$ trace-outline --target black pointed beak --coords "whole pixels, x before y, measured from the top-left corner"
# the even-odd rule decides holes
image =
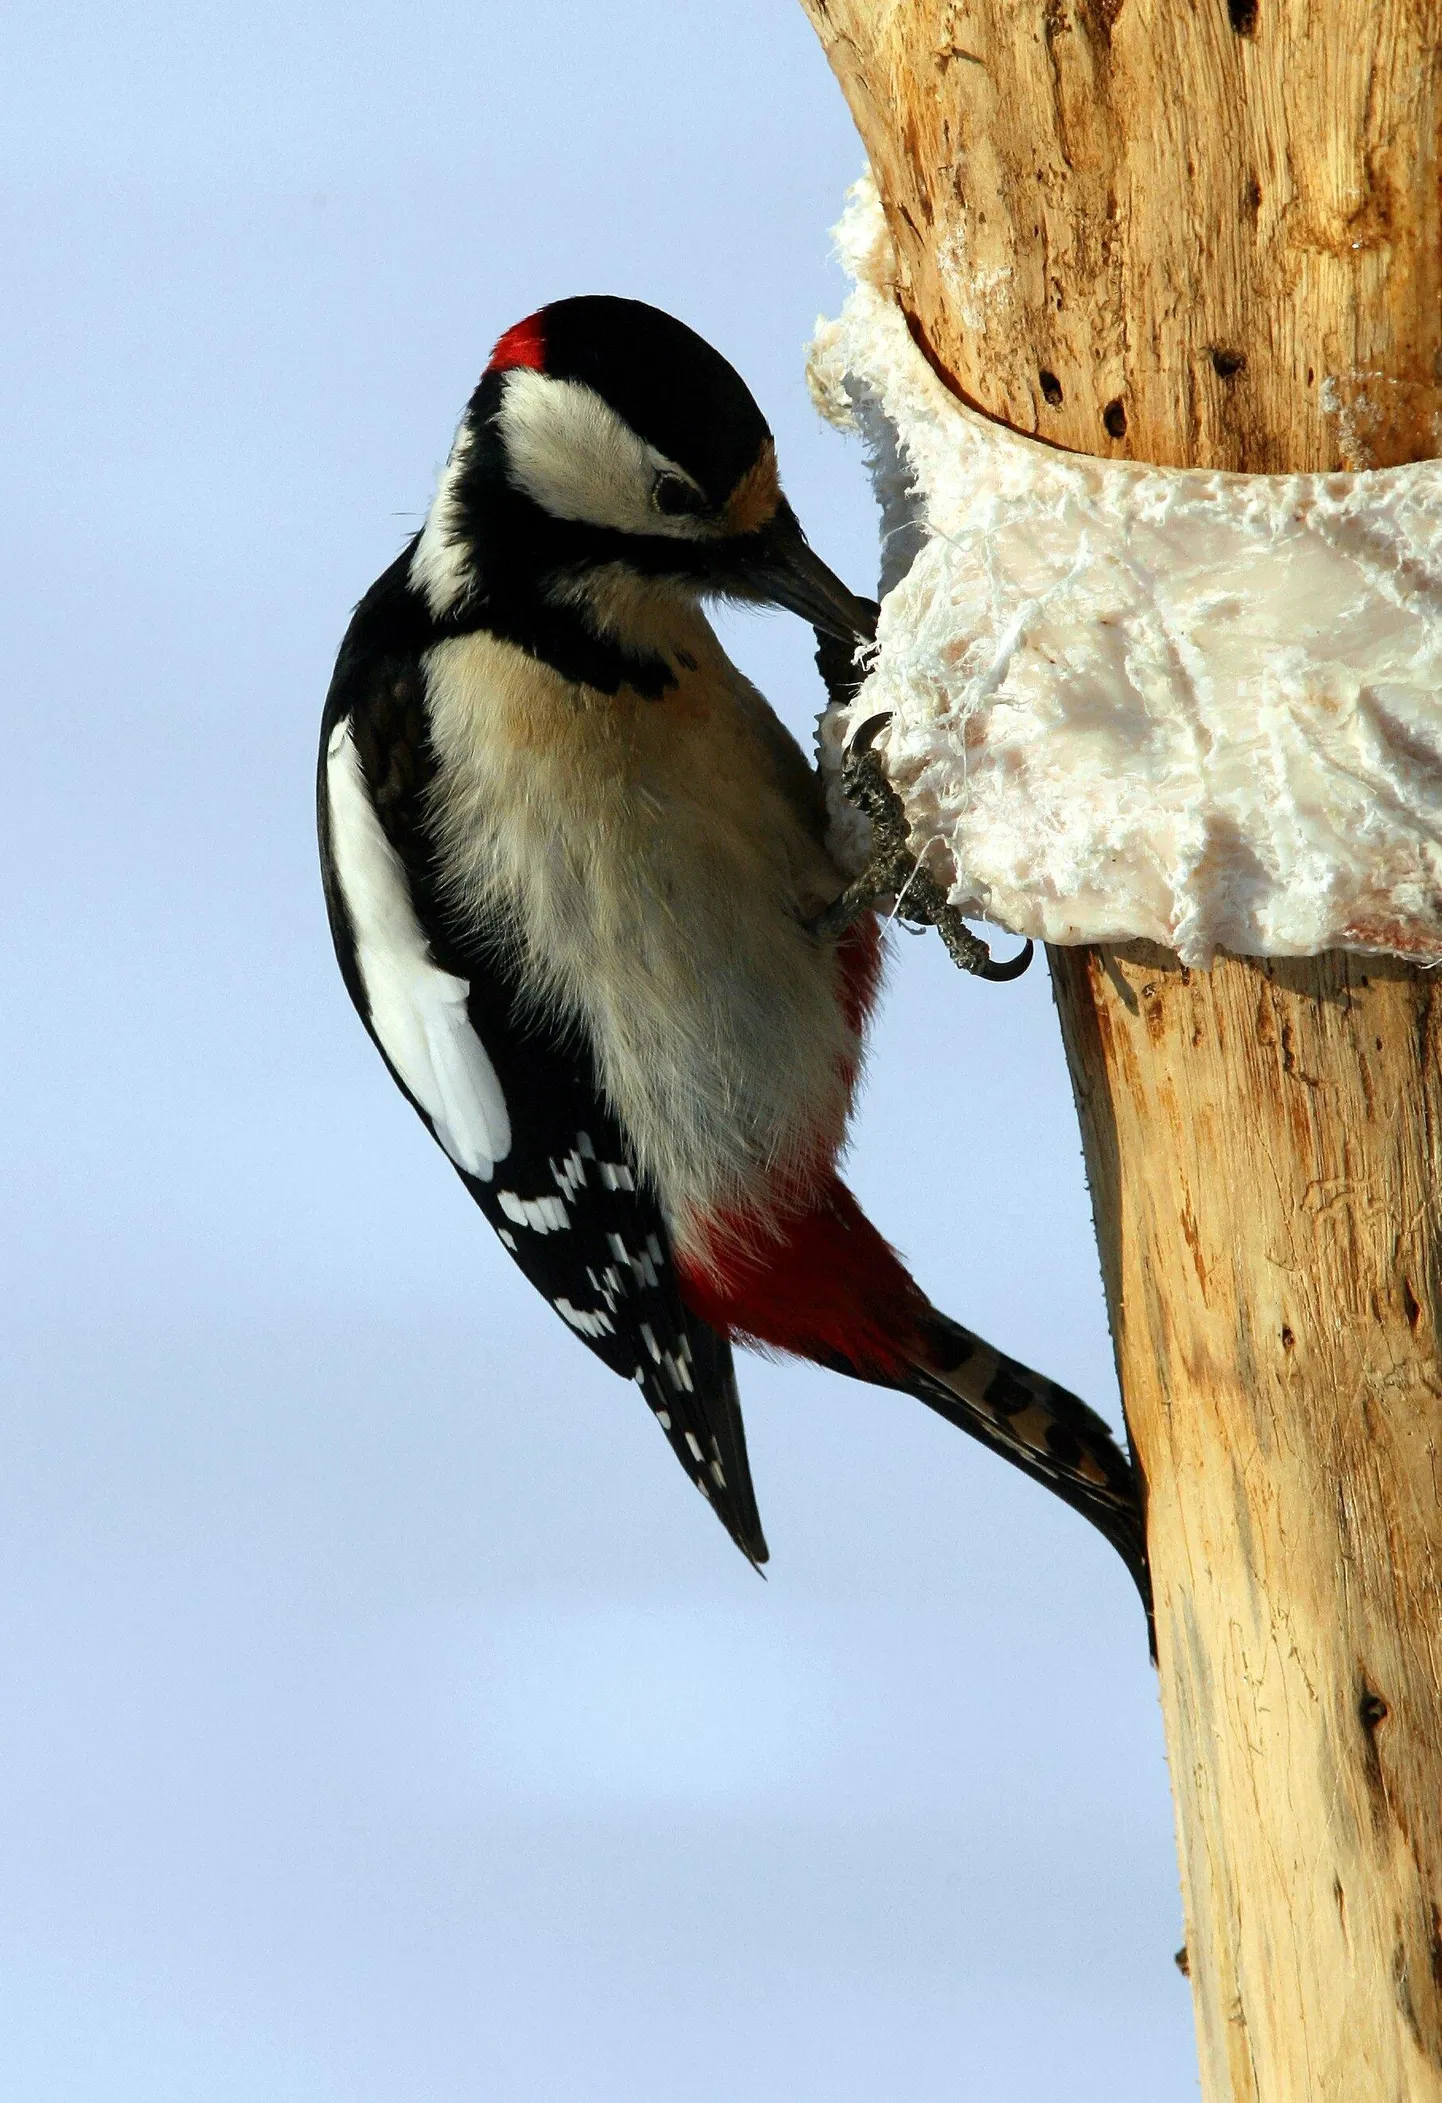
[[[791,611],[823,633],[844,642],[871,641],[875,636],[879,607],[872,601],[855,596],[812,550],[791,508],[784,500],[771,524],[757,537],[757,545],[744,564],[743,577],[748,595]]]

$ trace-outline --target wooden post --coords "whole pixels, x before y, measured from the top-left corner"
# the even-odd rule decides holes
[[[1223,958],[1209,974],[1137,947],[1053,952],[1052,968],[1087,1154],[1122,1389],[1148,1490],[1161,1671],[1205,2098],[1214,2103],[1435,2103],[1442,2095],[1442,1257],[1442,982],[1396,963],[1338,954],[1290,964]],[[1086,453],[1260,473],[1384,465],[1437,453],[1442,427],[1442,209],[1438,154],[1441,0],[803,0],[848,97],[883,192],[913,332],[960,396],[1010,426]]]

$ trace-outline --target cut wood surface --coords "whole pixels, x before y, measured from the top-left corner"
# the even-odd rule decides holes
[[[1148,1489],[1160,1661],[1204,2093],[1210,2103],[1433,2103],[1442,2096],[1442,1392],[1436,1345],[1442,1314],[1442,982],[1386,960],[1331,955],[1299,963],[1221,958],[1208,974],[1136,948],[1052,952],[1052,971],[1081,1119],[1123,1394]],[[1390,464],[1437,453],[1442,396],[1442,226],[1438,152],[1440,4],[1386,0],[803,0],[857,118],[898,246],[912,331],[959,396],[1015,428],[1088,453],[1260,473]]]

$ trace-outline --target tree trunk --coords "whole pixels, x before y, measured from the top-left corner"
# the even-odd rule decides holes
[[[1442,1007],[1428,974],[1370,957],[1221,961],[1207,974],[1139,946],[1052,952],[1052,969],[1085,1142],[1122,1389],[1147,1488],[1161,1671],[1205,2097],[1209,2103],[1419,2103],[1442,2098],[1442,1390],[1436,1359],[1442,1308]],[[1439,194],[1439,0],[803,0],[849,99],[883,192],[913,332],[959,396],[1011,427],[1084,452],[1257,473],[1385,465],[1434,454],[1442,423],[1442,198]]]

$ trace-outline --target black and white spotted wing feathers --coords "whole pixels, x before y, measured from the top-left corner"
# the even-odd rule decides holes
[[[633,1168],[617,1128],[594,1088],[581,1081],[564,1104],[570,1115],[537,1120],[524,1112],[512,1118],[517,1141],[488,1184],[461,1170],[471,1193],[520,1267],[578,1336],[616,1372],[637,1382],[684,1470],[713,1506],[742,1552],[758,1565],[768,1559],[750,1478],[730,1345],[682,1304],[666,1229],[657,1203]],[[535,1043],[521,1050],[528,1080],[535,1078]]]
[[[768,1559],[749,1472],[730,1346],[682,1304],[663,1215],[601,1093],[584,1037],[536,1015],[520,984],[515,945],[504,926],[461,927],[441,891],[427,823],[427,795],[433,769],[415,600],[404,588],[404,557],[363,600],[342,650],[323,721],[318,791],[321,855],[333,937],[346,985],[379,1051],[515,1261],[581,1341],[618,1374],[637,1382],[682,1466],[750,1561]]]

